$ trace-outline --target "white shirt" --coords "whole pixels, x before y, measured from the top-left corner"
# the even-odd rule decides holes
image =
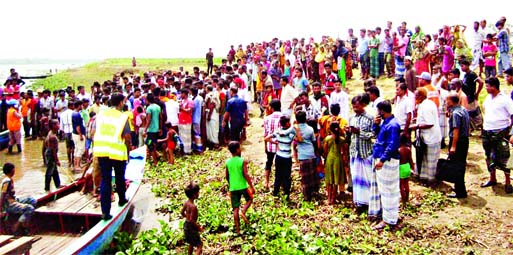
[[[377,97],[372,103],[371,101],[371,104],[375,111],[377,112],[377,106],[379,103],[384,101],[385,100],[381,97]]]
[[[338,93],[335,89],[330,95],[330,106],[334,104],[339,104],[340,108],[340,111],[339,116],[345,119],[346,120],[348,120],[349,116],[349,98],[346,92],[342,90]]]
[[[499,92],[499,94],[492,98],[492,95],[488,95],[483,103],[483,109],[485,113],[483,117],[483,129],[488,131],[495,130],[503,129],[509,127],[511,124],[511,115],[513,115],[513,102],[510,97],[503,93],[504,92]]]
[[[295,56],[292,52],[286,56],[286,59],[289,60],[289,61],[292,67],[296,62],[296,58]]]
[[[417,125],[434,125],[428,129],[423,129],[419,130],[422,139],[425,144],[429,145],[439,143],[441,142],[441,133],[439,121],[439,116],[438,109],[435,103],[429,99],[425,99],[422,103],[418,105],[417,114]]]
[[[65,111],[61,113],[60,120],[60,127],[63,132],[67,134],[73,133],[71,132],[73,131],[72,124],[72,115],[74,111],[70,109],[66,109]]]
[[[399,124],[400,124],[401,129],[404,130],[407,118],[408,113],[413,113],[414,109],[414,107],[413,103],[410,98],[409,98],[405,95],[402,97],[397,97],[395,103],[394,112],[394,116]]]
[[[66,110],[68,105],[68,101],[65,99],[63,100],[58,100],[55,105],[55,108],[57,112],[57,115],[60,119],[61,114]]]
[[[379,35],[376,36],[378,37],[380,41],[378,47],[378,52],[380,53],[384,53],[385,51],[385,34],[383,33]]]
[[[473,45],[472,49],[475,50],[481,50],[482,45],[482,41],[484,40],[486,36],[485,32],[482,29],[478,29],[477,33],[476,31],[473,31],[472,33],[473,41]]]
[[[178,122],[179,122],[178,118],[179,108],[179,103],[174,100],[168,100],[165,104],[167,117],[167,121],[171,123],[172,126],[178,126]]]
[[[298,92],[289,84],[282,88],[282,92],[280,102],[281,100],[281,103],[282,109],[286,110],[287,109],[291,109],[290,106],[294,101],[297,96],[298,96]]]
[[[80,100],[82,101],[82,100],[86,99],[90,102],[88,103],[93,103],[92,99],[91,98],[90,94],[86,93],[83,94],[85,95],[83,95],[79,93],[76,97]]]

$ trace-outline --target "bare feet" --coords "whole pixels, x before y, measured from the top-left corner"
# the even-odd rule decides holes
[[[382,230],[389,225],[386,222],[382,221],[380,223],[372,227],[373,230]]]
[[[249,224],[249,220],[247,218],[245,214],[245,212],[241,212],[241,214],[240,215],[243,220],[246,224]]]

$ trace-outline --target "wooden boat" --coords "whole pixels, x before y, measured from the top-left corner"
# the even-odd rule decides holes
[[[24,76],[20,76],[20,79],[42,79],[52,76],[51,74],[45,74],[43,75]]]
[[[80,191],[86,180],[82,178],[56,191],[39,198],[33,221],[35,228],[35,235],[42,238],[33,244],[31,253],[36,254],[99,254],[110,245],[115,233],[121,226],[128,214],[135,195],[140,187],[143,176],[146,158],[146,146],[130,151],[130,160],[127,166],[125,176],[128,184],[126,196],[129,202],[123,206],[118,206],[118,197],[112,202],[111,211],[113,218],[107,221],[102,220],[100,202],[90,194],[82,195]]]
[[[9,140],[9,132],[7,129],[6,131],[0,132],[0,150],[4,150],[4,149],[8,148]]]

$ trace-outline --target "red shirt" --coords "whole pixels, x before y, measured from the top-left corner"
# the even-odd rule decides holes
[[[191,99],[187,98],[188,99],[183,99],[180,103],[180,108],[188,108],[191,110],[188,112],[181,110],[180,109],[178,117],[179,119],[179,124],[192,124],[192,111],[194,107],[194,103]]]

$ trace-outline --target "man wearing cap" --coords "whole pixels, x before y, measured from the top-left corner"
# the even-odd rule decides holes
[[[424,87],[427,91],[427,99],[428,99],[434,102],[438,109],[440,106],[440,94],[436,87],[434,87],[431,83],[431,76],[428,72],[424,72],[419,76],[416,77],[419,79],[419,87]]]
[[[412,60],[410,56],[406,56],[404,59],[404,65],[406,70],[404,75],[404,79],[407,86],[410,91],[414,92],[416,89],[418,85],[418,81],[416,75],[416,71],[412,64]]]
[[[435,180],[435,174],[437,162],[439,158],[441,149],[441,134],[439,120],[438,108],[432,100],[427,100],[428,90],[424,87],[419,87],[415,93],[415,98],[417,106],[417,113],[416,124],[410,126],[410,130],[418,130],[416,133],[417,141],[415,142],[416,146],[416,153],[417,173],[423,182],[430,184]]]

